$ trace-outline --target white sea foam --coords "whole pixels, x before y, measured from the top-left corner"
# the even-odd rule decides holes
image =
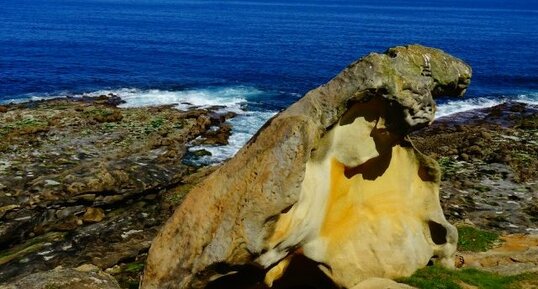
[[[18,104],[33,101],[38,101],[47,99],[58,98],[64,98],[68,96],[64,95],[51,95],[46,94],[42,95],[28,95],[24,97],[12,98],[1,100],[0,99],[0,104]]]
[[[207,164],[212,164],[221,162],[233,156],[256,132],[275,112],[271,111],[249,111],[244,108],[248,103],[248,99],[262,95],[264,92],[253,87],[241,86],[235,86],[231,87],[222,87],[184,90],[180,91],[147,90],[131,89],[107,90],[93,92],[85,95],[94,96],[111,93],[119,96],[119,97],[126,102],[119,107],[137,107],[166,105],[170,104],[181,110],[186,110],[195,107],[203,107],[222,106],[221,111],[232,111],[238,114],[229,121],[233,126],[231,135],[229,139],[229,145],[223,146],[196,146],[191,148],[191,150],[205,149],[211,153],[211,156],[204,156],[197,160],[197,162]]]
[[[436,114],[436,118],[442,117],[461,112],[470,110],[490,107],[509,101],[514,101],[537,105],[538,105],[538,93],[532,93],[530,94],[525,94],[519,95],[515,97],[486,97],[472,98],[461,100],[452,100],[445,103],[438,104]]]
[[[223,112],[232,111],[238,115],[229,121],[233,127],[228,146],[197,146],[190,149],[207,149],[213,155],[201,157],[197,162],[207,164],[212,164],[221,162],[231,157],[247,142],[266,121],[276,113],[275,111],[247,111],[248,100],[267,93],[256,88],[247,86],[228,86],[224,87],[214,87],[197,89],[175,90],[164,90],[152,89],[146,90],[131,88],[126,88],[110,90],[100,90],[82,94],[68,95],[72,97],[96,96],[113,94],[118,96],[125,102],[119,106],[124,108],[169,105],[174,105],[176,109],[185,110],[197,107],[204,108],[218,106],[222,107],[219,111]],[[18,103],[45,99],[67,97],[67,94],[31,96],[24,98],[15,99],[4,101]]]
[[[262,94],[264,92],[252,87],[238,86],[232,87],[224,87],[197,89],[192,89],[177,91],[160,90],[156,89],[147,90],[131,89],[105,90],[92,92],[84,95],[91,96],[95,96],[111,93],[117,95],[126,102],[119,107],[137,107],[166,105],[170,104],[175,105],[179,109],[185,110],[195,107],[223,106],[240,114],[241,106],[247,103],[248,98]]]
[[[126,102],[119,107],[137,107],[167,105],[175,105],[177,109],[185,110],[196,107],[203,107],[222,106],[221,111],[233,111],[238,115],[229,121],[233,126],[231,135],[229,139],[229,145],[223,146],[194,146],[189,150],[195,150],[204,149],[210,152],[212,156],[203,156],[195,162],[206,164],[212,164],[221,162],[233,156],[256,132],[266,121],[276,113],[272,111],[249,111],[245,108],[248,103],[248,99],[262,95],[264,92],[253,87],[241,86],[235,86],[231,87],[222,87],[184,90],[180,91],[148,90],[130,89],[108,90],[96,91],[84,95],[91,96],[95,96],[112,93],[118,96]]]
[[[267,93],[253,87],[243,86],[229,86],[227,87],[217,87],[198,89],[189,89],[177,91],[152,89],[146,90],[127,88],[112,90],[102,90],[76,95],[71,95],[72,97],[95,96],[113,94],[117,95],[126,102],[119,107],[137,107],[167,105],[174,105],[177,109],[185,110],[195,107],[201,107],[222,106],[221,111],[234,111],[238,116],[228,121],[233,125],[232,134],[229,139],[229,146],[194,146],[191,150],[205,149],[213,155],[200,157],[197,162],[208,164],[219,163],[233,156],[256,132],[270,118],[275,115],[277,111],[248,111],[248,99],[260,97]],[[490,107],[508,101],[515,101],[538,105],[538,92],[509,97],[489,97],[471,98],[460,100],[451,100],[438,104],[436,115],[437,118],[469,110]],[[45,99],[57,97],[65,97],[65,95],[47,95],[45,96],[30,96],[24,99],[11,100],[17,102]],[[269,96],[265,99],[269,100]]]
[[[190,149],[191,151],[195,150],[204,149],[210,152],[212,156],[204,156],[199,159],[198,162],[205,164],[219,163],[231,157],[248,142],[248,141],[263,125],[269,119],[277,113],[275,112],[270,112],[250,111],[239,115],[229,121],[233,125],[232,134],[229,139],[229,145],[225,146],[195,146]]]
[[[76,94],[60,93],[54,94],[28,95],[24,97],[3,100],[2,103],[19,103],[56,98],[74,97],[74,98],[87,96],[92,97],[111,94],[116,95],[126,102],[119,107],[137,107],[154,106],[174,104],[180,109],[187,109],[195,107],[226,106],[232,108],[237,108],[246,103],[248,98],[263,94],[263,92],[253,87],[241,86],[233,86],[229,87],[220,87],[197,89],[178,90],[180,91],[152,89],[145,90],[133,88],[126,88],[107,90],[99,90],[91,92]]]

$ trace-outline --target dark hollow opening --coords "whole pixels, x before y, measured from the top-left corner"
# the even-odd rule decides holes
[[[283,276],[279,279],[275,280],[271,289],[339,289],[332,280],[319,269],[320,264],[302,255],[295,255],[291,261]],[[211,281],[204,289],[270,289],[265,285],[264,280],[266,271],[258,267],[252,265],[232,266],[224,265],[214,269],[217,272],[234,272]]]
[[[265,274],[264,270],[255,266],[249,265],[244,265],[242,266],[234,267],[233,270],[237,273],[231,273],[228,275],[223,276],[215,280],[210,282],[204,289],[263,289],[268,287],[264,285],[263,281]]]
[[[432,240],[435,244],[440,245],[447,243],[447,237],[446,239],[447,234],[447,230],[445,227],[438,223],[430,220],[428,223],[429,228],[432,239]]]
[[[279,289],[336,289],[338,288],[328,276],[319,269],[320,264],[302,255],[295,255],[291,261],[284,275],[279,280],[275,281],[272,288]]]

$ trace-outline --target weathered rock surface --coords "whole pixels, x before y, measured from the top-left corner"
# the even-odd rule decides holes
[[[93,264],[104,270],[109,269],[125,289],[138,284],[148,248],[162,223],[168,218],[187,190],[205,176],[205,170],[185,163],[185,159],[195,160],[188,150],[193,140],[202,139],[198,144],[224,143],[230,131],[225,120],[235,115],[220,112],[219,108],[202,108],[180,111],[170,106],[135,108],[118,108],[119,99],[113,95],[95,98],[70,98],[6,105],[0,119],[0,284],[32,273],[48,271],[58,266],[76,267],[84,263]],[[219,141],[210,140],[207,133],[218,134]],[[220,127],[226,127],[221,134]]]
[[[110,275],[99,270],[99,268],[92,269],[88,267],[82,267],[73,269],[60,267],[50,271],[35,273],[15,281],[7,285],[0,285],[0,289],[120,289],[118,282]]]
[[[434,161],[415,150],[405,137],[408,133],[431,123],[435,112],[433,97],[462,95],[469,83],[472,70],[462,61],[435,49],[414,45],[389,49],[385,54],[371,54],[352,64],[327,84],[309,92],[300,100],[268,122],[238,154],[192,190],[155,239],[150,250],[142,284],[142,288],[248,288],[265,283],[277,288],[305,284],[295,278],[308,275],[312,286],[330,288],[330,283],[350,288],[371,277],[395,277],[408,275],[426,264],[433,258],[448,266],[452,265],[458,233],[444,218],[439,201],[440,171]]]
[[[460,113],[439,119],[433,125],[411,135],[414,144],[421,151],[440,162],[443,172],[441,186],[441,193],[443,210],[451,222],[465,221],[481,228],[504,233],[538,233],[538,106],[529,104],[508,102],[489,108]]]

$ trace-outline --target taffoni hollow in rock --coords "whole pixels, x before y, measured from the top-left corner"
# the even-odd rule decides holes
[[[430,124],[434,118],[435,109],[434,96],[462,96],[470,82],[471,68],[462,61],[439,50],[418,45],[393,47],[382,54],[372,53],[351,64],[328,83],[309,92],[300,100],[273,118],[230,160],[191,191],[152,243],[142,283],[143,289],[196,288],[280,288],[309,285],[319,288],[343,287],[350,288],[371,277],[392,278],[409,275],[432,260],[451,267],[457,241],[457,230],[444,218],[439,199],[439,168],[436,162],[417,151],[405,136],[410,132]]]

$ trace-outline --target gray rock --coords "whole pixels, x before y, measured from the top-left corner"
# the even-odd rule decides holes
[[[66,217],[73,216],[79,214],[81,214],[85,212],[85,207],[81,205],[77,206],[67,207],[66,208],[59,210],[56,213],[56,217],[59,219],[68,218]]]
[[[50,271],[35,273],[6,284],[0,285],[0,289],[120,289],[118,282],[110,275],[101,271],[89,270],[65,269],[60,267]]]

